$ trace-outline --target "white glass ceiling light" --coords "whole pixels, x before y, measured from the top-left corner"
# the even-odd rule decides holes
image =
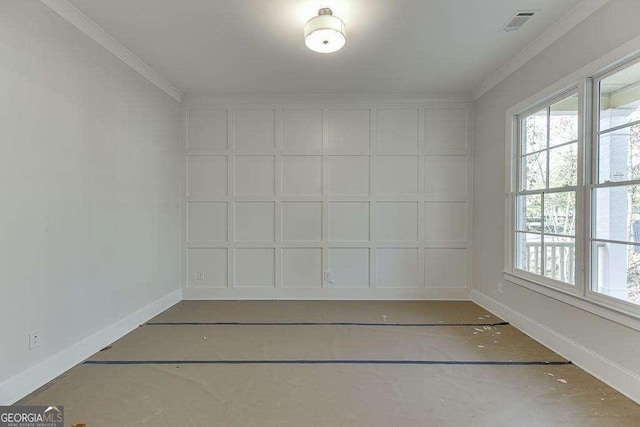
[[[331,8],[323,8],[319,10],[318,15],[307,22],[304,29],[305,43],[308,48],[316,52],[323,53],[329,53],[337,51],[344,46],[346,39],[346,27],[344,23],[340,18],[333,16]]]

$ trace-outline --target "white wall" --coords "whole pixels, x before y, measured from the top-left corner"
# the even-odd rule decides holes
[[[205,98],[184,102],[187,180],[185,189],[184,294],[188,298],[466,298],[470,230],[469,199],[470,105],[465,103],[371,102],[338,102],[336,97],[313,98],[292,103],[263,99],[261,103],[223,102]],[[333,271],[333,284],[323,280],[323,270]]]
[[[505,145],[505,116],[508,109],[625,43],[640,34],[637,18],[640,14],[640,3],[636,0],[611,0],[607,4],[482,97],[474,105],[475,119],[474,146],[474,256],[473,285],[476,290],[557,334],[566,338],[623,369],[630,375],[636,375],[634,387],[638,387],[640,371],[640,332],[586,312],[520,286],[507,283],[503,295],[497,293],[498,282],[504,281],[502,274],[504,261]]]
[[[0,402],[14,397],[20,384],[5,381],[148,305],[180,287],[180,105],[37,0],[0,1],[0,194],[3,200],[0,215],[0,384]],[[30,352],[28,333],[39,329],[41,346]]]

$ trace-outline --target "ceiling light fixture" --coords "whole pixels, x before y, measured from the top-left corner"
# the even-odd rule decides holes
[[[305,43],[308,48],[316,52],[323,53],[331,53],[337,51],[343,47],[346,41],[346,27],[343,21],[339,17],[333,16],[331,8],[323,8],[319,10],[318,15],[307,22],[304,29]]]

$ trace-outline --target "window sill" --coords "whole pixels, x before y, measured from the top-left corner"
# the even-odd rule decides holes
[[[522,275],[505,271],[503,274],[504,280],[570,305],[603,318],[638,331],[640,331],[640,307],[636,313],[619,306],[613,302],[609,302],[607,297],[598,295],[598,299],[581,296],[575,294],[568,290],[543,283]]]

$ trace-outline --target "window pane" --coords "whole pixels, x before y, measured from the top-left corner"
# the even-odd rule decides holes
[[[624,69],[602,80],[600,84],[600,131],[602,131],[638,120],[634,115],[640,106],[640,91],[634,89],[636,85],[640,82],[640,63],[639,63]]]
[[[619,186],[604,188],[598,188],[594,190],[595,212],[595,237],[601,239],[622,241],[629,242],[640,242],[640,185],[634,185],[630,186]]]
[[[560,235],[575,236],[575,227],[576,199],[575,192],[561,192],[559,193],[549,193],[544,195],[544,207],[545,233],[560,234]]]
[[[519,191],[530,193],[517,195],[516,204],[515,268],[568,283],[574,283],[575,257],[575,230],[576,198],[575,191],[567,191],[567,187],[577,187],[578,120],[578,94],[573,94],[521,120],[520,148]],[[547,246],[542,245],[547,238]],[[557,236],[551,238],[548,233]]]
[[[599,183],[610,182],[616,182],[640,179],[640,125],[636,125],[604,134],[599,137],[598,158],[598,165]],[[640,119],[640,109],[635,113]]]
[[[545,265],[544,275],[550,278],[571,284],[575,284],[575,239],[564,237],[550,236],[544,235],[544,267]]]
[[[521,190],[536,190],[546,188],[547,162],[547,154],[546,151],[534,154],[526,156],[522,159],[522,175]]]
[[[541,203],[542,195],[526,195],[517,197],[517,207],[518,211],[516,225],[518,231],[527,231],[542,232],[542,216]]]
[[[578,137],[578,96],[577,94],[564,99],[550,107],[550,136],[549,145],[554,146],[573,141],[577,141]]]
[[[547,147],[547,127],[548,111],[547,108],[527,117],[523,121],[523,139],[522,154],[526,154],[544,149]]]
[[[551,149],[549,152],[550,159],[549,178],[549,188],[557,188],[567,186],[577,186],[577,143],[574,143]]]
[[[625,301],[640,304],[640,246],[598,242],[594,242],[592,250],[595,267],[593,291]]]
[[[528,233],[516,233],[516,267],[520,269],[528,271],[535,274],[542,274],[543,259],[541,235]]]

